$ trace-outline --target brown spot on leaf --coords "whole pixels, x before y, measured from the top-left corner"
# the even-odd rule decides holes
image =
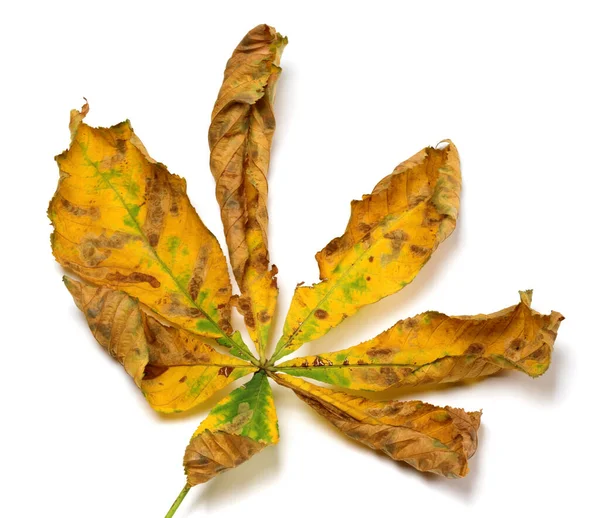
[[[372,348],[368,350],[367,350],[366,354],[371,357],[378,357],[387,356],[393,353],[392,349],[388,348],[379,349],[377,348]]]
[[[546,347],[541,347],[537,349],[528,357],[535,360],[539,360],[545,356],[547,352]]]
[[[122,232],[116,232],[108,238],[103,232],[100,236],[88,237],[83,240],[80,246],[80,252],[84,263],[88,266],[95,267],[111,255],[111,249],[122,249],[128,241],[141,239],[141,238]]]
[[[168,370],[168,367],[163,366],[159,366],[148,364],[144,370],[144,375],[143,380],[150,380],[154,379],[158,377]]]
[[[86,314],[87,318],[92,319],[96,318],[98,315],[98,309],[96,308],[88,308],[86,312]]]
[[[223,318],[219,320],[218,324],[221,329],[228,335],[230,335],[233,333],[233,329],[228,319]]]
[[[374,407],[367,410],[368,415],[376,418],[394,416],[401,412],[405,415],[410,415],[410,408],[407,408],[411,402],[389,401],[391,402],[386,402],[385,406],[378,407]]]
[[[327,246],[325,247],[324,252],[326,256],[330,256],[332,255],[339,250],[341,241],[342,240],[338,237],[329,242]]]
[[[94,206],[87,208],[81,207],[73,204],[65,198],[61,198],[61,203],[64,209],[71,214],[77,217],[88,216],[93,219],[98,219],[100,213],[98,208]]]
[[[509,346],[511,350],[517,351],[521,350],[525,343],[524,339],[519,338],[515,338],[517,339],[512,340]]]
[[[480,355],[484,353],[485,349],[484,345],[480,343],[473,343],[471,344],[470,344],[466,351],[466,354]]]
[[[204,283],[207,273],[206,269],[210,253],[210,250],[208,246],[202,246],[198,253],[192,275],[188,284],[188,290],[192,300],[196,301],[201,288]]]
[[[269,266],[269,261],[267,255],[263,253],[251,257],[250,264],[258,273],[263,273],[267,271]]]
[[[325,363],[321,358],[317,356],[314,360],[313,362],[313,366],[317,367],[326,365],[325,364]]]
[[[95,336],[99,335],[105,339],[105,340],[109,340],[111,336],[112,332],[112,325],[108,323],[102,322],[97,322],[93,331]]]
[[[228,366],[224,366],[219,369],[218,374],[227,378],[235,368]]]
[[[397,255],[400,251],[405,241],[409,240],[409,236],[403,231],[398,229],[384,234],[384,238],[385,238],[391,241],[391,248],[392,248],[391,252],[392,256]]]
[[[253,329],[256,327],[256,323],[254,318],[252,314],[245,314],[244,317],[244,321],[247,327]]]
[[[115,145],[119,155],[121,156],[125,155],[127,147],[126,145],[126,141],[123,139],[117,139]]]
[[[117,249],[122,249],[126,243],[132,240],[136,241],[137,240],[141,239],[141,238],[122,232],[116,232],[108,238],[103,235],[92,241],[97,247]]]
[[[422,202],[427,200],[429,197],[429,195],[421,193],[417,194],[411,194],[409,197],[409,207],[414,207]]]
[[[170,186],[168,182],[168,174],[160,164],[152,164],[152,170],[150,174],[146,179],[145,202],[147,207],[145,220],[143,226],[143,230],[147,238],[150,245],[155,248],[158,245],[164,224],[166,208],[170,206],[172,195]]]
[[[399,376],[399,377],[403,378],[408,377],[408,376],[413,374],[413,369],[409,367],[404,367],[400,369],[399,368],[397,372]]]
[[[413,318],[410,318],[406,319],[404,324],[406,328],[411,329],[413,329],[417,327],[418,325],[417,321]]]
[[[394,386],[396,384],[400,381],[400,379],[394,368],[390,367],[380,367],[380,373],[383,378],[383,386],[388,387]]]
[[[314,314],[316,318],[321,320],[325,319],[329,316],[327,312],[327,311],[324,310],[319,308],[319,309],[316,310]]]
[[[85,265],[95,267],[110,256],[112,252],[109,250],[98,250],[92,243],[88,241],[84,241],[80,246],[81,256]]]
[[[344,359],[343,364],[344,365],[346,366],[349,365],[349,361],[346,357],[346,359]]]
[[[421,257],[426,256],[429,252],[430,251],[426,248],[416,245],[412,244],[410,247],[411,252],[416,255]]]
[[[521,359],[522,355],[521,350],[525,347],[526,343],[522,338],[514,338],[510,343],[508,347],[506,348],[505,355],[508,359],[516,361]]]
[[[137,283],[147,283],[154,288],[158,288],[162,285],[156,278],[150,275],[139,272],[134,272],[128,275],[124,275],[119,272],[112,272],[107,274],[105,278],[110,282],[134,284]]]
[[[249,299],[244,297],[240,297],[238,300],[238,307],[241,311],[245,313],[250,311],[251,309],[251,305]]]
[[[370,256],[368,259],[368,261],[372,263],[374,260],[374,256]]]
[[[187,376],[184,375],[183,377],[179,379],[179,383],[183,383],[187,380]]]
[[[266,323],[270,321],[271,317],[268,312],[269,311],[264,310],[260,312],[259,312],[257,316],[258,316],[258,320],[262,323]]]
[[[309,365],[307,360],[304,360],[302,364],[301,363],[301,367],[307,368]]]

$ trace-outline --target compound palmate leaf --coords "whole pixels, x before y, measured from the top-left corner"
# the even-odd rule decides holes
[[[127,121],[110,128],[93,128],[82,122],[88,110],[87,103],[81,112],[74,110],[71,115],[72,142],[70,148],[56,158],[60,169],[60,180],[48,212],[53,225],[52,250],[58,262],[88,282],[122,290],[175,324],[203,336],[216,338],[240,357],[252,359],[251,354],[238,336],[231,337],[230,312],[231,287],[226,262],[218,242],[201,221],[188,199],[184,180],[168,172],[165,166],[152,160]]]
[[[64,281],[77,306],[83,311],[91,331],[99,343],[122,364],[141,389],[148,401],[155,410],[167,413],[187,410],[199,404],[230,383],[257,370],[255,366],[245,361],[219,353],[199,336],[179,328],[167,326],[143,310],[138,301],[124,292],[105,287],[100,287],[65,277]]]
[[[436,249],[454,230],[458,214],[461,180],[458,154],[454,145],[448,141],[442,149],[427,147],[395,168],[393,173],[379,182],[371,194],[352,202],[350,219],[345,234],[331,241],[316,257],[319,265],[321,282],[312,286],[297,287],[285,321],[283,335],[277,345],[273,361],[289,354],[306,342],[315,340],[364,306],[396,292],[412,281]]]
[[[259,351],[260,357],[264,359],[278,292],[275,276],[277,270],[274,265],[270,270],[267,234],[268,219],[267,208],[267,175],[270,158],[270,150],[275,127],[273,108],[276,84],[280,74],[279,61],[287,40],[268,25],[259,25],[249,32],[239,44],[227,64],[223,83],[213,110],[209,136],[211,170],[216,182],[216,190],[233,272],[241,292],[241,297],[235,299],[235,305],[243,315],[246,326]]]
[[[89,107],[71,111],[71,146],[57,158],[61,177],[47,212],[54,227],[51,242],[56,261],[80,278],[63,279],[98,343],[122,365],[155,410],[168,413],[190,410],[244,375],[253,377],[218,403],[192,436],[183,458],[187,482],[165,518],[171,518],[191,487],[239,465],[279,439],[278,423],[269,378],[289,389],[348,437],[418,469],[451,478],[465,477],[469,458],[475,453],[481,413],[431,405],[420,401],[372,401],[352,391],[379,391],[411,385],[443,383],[484,377],[502,370],[519,370],[535,378],[547,371],[562,315],[556,311],[544,316],[531,308],[532,290],[520,292],[521,302],[494,314],[454,317],[431,311],[401,321],[369,341],[335,352],[302,357],[277,363],[305,343],[319,338],[363,307],[398,291],[412,281],[440,244],[454,231],[458,215],[461,180],[458,152],[451,141],[421,150],[378,183],[372,193],[353,203],[345,234],[332,240],[317,256],[321,283],[297,287],[284,323],[283,332],[269,360],[266,353],[277,300],[276,266],[270,264],[267,234],[267,176],[275,124],[273,105],[281,55],[288,40],[267,25],[258,25],[241,40],[227,64],[209,128],[210,161],[232,270],[241,294],[233,297],[227,262],[214,235],[205,227],[188,199],[185,181],[152,159],[127,120],[110,128],[93,128],[84,123]],[[257,360],[230,322],[232,305],[239,310],[260,356]],[[309,378],[348,390],[320,387],[300,378]]]
[[[418,470],[431,472],[450,478],[464,477],[468,472],[468,459],[475,453],[481,412],[469,412],[449,407],[442,408],[419,401],[373,401],[346,393],[317,386],[287,375],[275,375],[274,379],[280,384],[293,389],[296,395],[348,436],[372,448],[383,452],[395,460],[406,462]]]
[[[534,377],[543,374],[549,367],[552,349],[563,315],[554,311],[547,315],[542,315],[531,309],[531,291],[520,292],[521,300],[519,304],[490,315],[477,315],[469,317],[451,317],[431,311],[398,322],[391,328],[373,339],[356,346],[335,352],[293,359],[278,365],[277,369],[286,373],[310,378],[351,389],[376,391],[408,385],[449,382],[478,378],[496,373],[502,369],[515,369]]]
[[[249,382],[237,389],[216,405],[194,434],[185,452],[184,465],[189,487],[205,482],[217,475],[244,462],[267,446],[278,442],[279,438],[278,423],[271,388],[266,375],[262,371],[256,374]]]

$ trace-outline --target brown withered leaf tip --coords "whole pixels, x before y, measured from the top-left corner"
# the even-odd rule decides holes
[[[269,268],[269,258],[267,234],[268,219],[267,206],[267,176],[270,158],[270,152],[275,126],[273,107],[276,86],[281,70],[279,66],[281,55],[287,41],[270,26],[260,25],[248,33],[236,48],[226,67],[223,84],[214,107],[209,133],[210,167],[216,182],[216,195],[219,203],[232,269],[242,295],[234,304],[242,314],[253,341],[258,345],[260,357],[264,357],[277,298],[276,267]]]
[[[187,196],[186,182],[151,157],[128,121],[106,128],[93,128],[84,122],[90,106],[70,112],[71,146],[56,158],[61,174],[47,213],[53,225],[52,250],[57,261],[78,279],[67,277],[63,280],[98,343],[123,366],[153,408],[163,414],[191,410],[234,381],[253,375],[216,405],[194,433],[183,457],[187,483],[166,517],[172,516],[189,489],[237,466],[280,439],[271,381],[287,388],[349,438],[420,470],[451,478],[465,477],[469,458],[476,452],[481,413],[415,401],[373,401],[367,392],[425,384],[439,384],[486,377],[504,369],[538,377],[548,370],[562,315],[554,311],[545,316],[532,308],[532,290],[522,291],[518,304],[489,315],[451,316],[432,311],[401,320],[371,340],[333,352],[279,361],[308,342],[318,339],[364,307],[401,290],[415,278],[439,246],[456,228],[462,183],[458,150],[451,141],[419,151],[376,184],[372,193],[352,202],[347,229],[316,254],[321,281],[313,285],[298,283],[279,339],[271,352],[269,333],[277,307],[277,268],[270,263],[267,234],[267,178],[275,125],[274,102],[282,52],[288,40],[267,25],[258,25],[241,40],[227,64],[209,127],[210,169],[213,173],[230,263],[240,294],[233,296],[227,261],[215,236],[203,224]],[[231,324],[231,307],[239,310],[257,352],[251,350]],[[311,383],[306,377],[337,388],[330,388]]]
[[[442,408],[419,401],[392,401],[378,402],[317,386],[287,375],[274,375],[275,382],[294,390],[297,396],[349,437],[373,449],[381,451],[397,461],[404,461],[420,471],[426,471],[452,478],[464,477],[468,471],[467,461],[474,453],[477,447],[477,435],[481,412],[467,412],[449,407]]]

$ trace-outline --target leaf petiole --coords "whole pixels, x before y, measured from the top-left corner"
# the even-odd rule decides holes
[[[179,494],[166,515],[165,514],[165,518],[172,518],[182,502],[191,488],[187,483]]]

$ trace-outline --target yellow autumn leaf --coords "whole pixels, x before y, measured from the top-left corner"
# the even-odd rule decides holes
[[[267,205],[267,177],[272,139],[275,128],[273,105],[276,84],[281,70],[278,65],[287,40],[267,25],[259,25],[249,32],[238,45],[227,64],[221,89],[214,107],[209,133],[210,167],[216,182],[216,194],[219,204],[233,272],[241,292],[241,297],[234,302],[242,314],[249,332],[258,349],[261,359],[265,359],[265,352],[277,298],[276,267],[270,268],[267,235],[268,220]]]
[[[202,223],[187,197],[185,182],[152,158],[127,121],[110,128],[93,128],[84,123],[90,106],[70,112],[71,147],[57,157],[61,177],[48,211],[53,226],[52,247],[57,262],[78,275],[81,281],[64,277],[66,285],[98,342],[125,367],[154,409],[163,412],[186,411],[244,375],[253,374],[252,379],[229,394],[216,405],[192,436],[183,461],[188,481],[166,516],[172,517],[190,488],[242,463],[279,439],[278,421],[268,377],[285,386],[350,438],[418,469],[451,478],[462,477],[468,473],[468,459],[475,453],[481,413],[431,405],[420,401],[373,401],[348,393],[311,384],[301,376],[350,389],[378,391],[408,385],[450,382],[490,375],[502,369],[518,370],[535,377],[547,371],[562,315],[554,311],[545,316],[531,309],[531,291],[521,292],[521,303],[490,315],[451,317],[431,311],[403,320],[371,340],[340,351],[303,357],[277,364],[280,359],[321,336],[366,305],[398,291],[412,281],[437,248],[454,230],[459,210],[461,177],[457,148],[448,140],[444,147],[426,148],[398,166],[359,201],[353,201],[346,231],[317,254],[321,283],[297,287],[273,356],[268,360],[266,352],[277,300],[276,267],[270,264],[267,236],[267,176],[275,124],[273,106],[280,59],[287,40],[267,25],[258,25],[245,36],[229,59],[209,127],[210,161],[232,268],[242,295],[232,297],[227,264],[217,240]],[[257,360],[229,322],[232,304],[240,311],[261,358]],[[216,345],[226,346],[233,357],[216,351]]]
[[[455,227],[458,214],[461,182],[458,154],[454,145],[449,140],[443,149],[427,147],[398,166],[393,173],[379,182],[371,194],[363,196],[362,200],[352,202],[350,219],[345,234],[331,241],[316,257],[320,270],[321,282],[312,286],[297,287],[284,324],[283,335],[277,345],[272,362],[294,351],[305,342],[316,340],[362,307],[398,291],[411,282],[441,242],[451,234]]]
[[[491,375],[503,369],[515,369],[534,377],[543,374],[549,367],[554,342],[563,316],[555,311],[545,316],[531,309],[531,291],[520,292],[521,300],[519,304],[493,314],[462,317],[450,317],[438,312],[430,311],[399,322],[378,336],[359,345],[335,352],[293,359],[276,366],[277,370],[294,375],[312,378],[324,382],[356,390],[382,390],[407,385],[453,382]]]
[[[206,482],[215,476],[244,462],[267,446],[278,442],[279,438],[278,422],[271,390],[266,374],[260,371],[249,382],[237,389],[216,405],[194,434],[185,452],[184,465],[189,487]]]
[[[339,391],[316,386],[300,379],[285,375],[273,375],[276,382],[293,390],[297,396],[349,437],[373,449],[381,451],[395,460],[405,462],[420,471],[427,471],[450,478],[464,477],[468,472],[468,459],[475,453],[477,446],[477,433],[480,423],[481,412],[469,412],[449,407],[439,407],[419,401],[373,401]]]
[[[167,326],[145,312],[138,301],[123,292],[78,281],[65,277],[64,281],[76,304],[83,312],[90,328],[98,342],[123,365],[141,389],[148,401],[155,410],[167,413],[187,410],[199,404],[230,383],[257,370],[251,363],[219,353],[199,336],[182,329]]]
[[[152,160],[127,121],[110,128],[93,128],[82,122],[88,111],[87,103],[80,112],[74,110],[71,115],[71,147],[56,158],[60,171],[59,185],[47,211],[55,229],[51,238],[53,252],[57,261],[86,281],[124,291],[176,325],[203,336],[216,338],[238,356],[253,361],[252,355],[237,335],[231,337],[230,312],[231,287],[225,258],[217,241],[201,221],[187,198],[185,180],[168,172],[165,166]]]

